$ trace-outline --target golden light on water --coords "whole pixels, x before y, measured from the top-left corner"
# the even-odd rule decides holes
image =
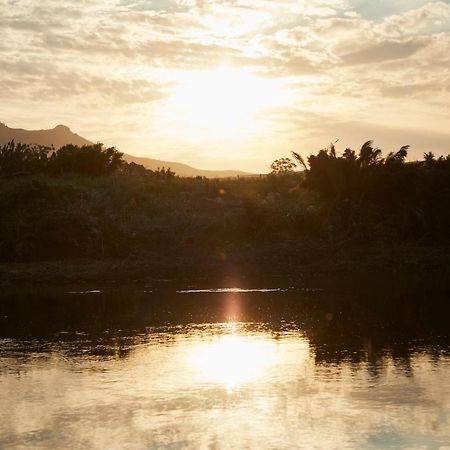
[[[268,370],[280,362],[280,357],[277,351],[276,342],[254,336],[248,336],[236,334],[228,334],[219,337],[212,342],[200,344],[193,349],[190,356],[190,363],[198,373],[199,378],[202,382],[222,384],[230,393],[238,389],[243,385],[257,380],[265,375]]]

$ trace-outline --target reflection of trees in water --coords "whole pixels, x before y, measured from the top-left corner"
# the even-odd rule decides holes
[[[14,338],[14,348],[6,345],[1,351],[3,355],[18,355],[25,360],[34,353],[46,354],[57,352],[67,358],[83,356],[94,358],[126,358],[136,345],[154,342],[169,344],[181,333],[185,333],[187,324],[221,323],[227,320],[226,311],[232,301],[238,314],[237,321],[259,324],[260,329],[271,332],[275,340],[288,330],[299,332],[308,338],[317,365],[339,366],[343,363],[356,371],[363,367],[376,379],[382,375],[388,361],[392,361],[396,369],[412,377],[411,357],[426,350],[433,362],[438,363],[441,357],[450,355],[446,318],[450,308],[446,302],[446,293],[391,289],[387,291],[369,290],[350,293],[294,291],[278,293],[215,294],[176,295],[173,291],[150,293],[126,290],[113,293],[90,295],[66,295],[59,293],[40,295],[10,295],[0,303],[0,338]],[[201,326],[191,332],[201,334]]]
[[[446,294],[437,292],[404,290],[366,292],[355,296],[338,296],[331,298],[329,294],[320,302],[320,306],[314,308],[308,317],[319,317],[318,324],[306,324],[306,332],[314,351],[316,364],[338,364],[344,361],[357,368],[363,364],[371,375],[376,378],[383,374],[387,361],[392,361],[395,368],[407,376],[413,376],[411,360],[417,353],[425,351],[429,354],[432,361],[438,362],[440,357],[450,355],[450,342],[445,321],[450,308],[446,301]],[[320,320],[324,309],[328,318],[332,316],[331,320]]]

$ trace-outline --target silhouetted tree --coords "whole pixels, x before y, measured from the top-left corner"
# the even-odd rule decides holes
[[[176,173],[169,168],[161,167],[163,168],[158,167],[157,169],[153,171],[152,170],[148,171],[154,176],[158,178],[167,179],[171,179],[175,177]]]
[[[123,163],[122,157],[123,153],[118,152],[114,147],[104,148],[101,143],[90,145],[85,145],[80,147],[72,144],[61,147],[57,152],[52,154],[51,163],[53,172],[58,174],[65,173],[71,173],[90,176],[97,176],[109,174],[117,170]]]
[[[273,174],[281,174],[286,173],[293,172],[297,165],[289,158],[281,158],[276,160],[270,166],[272,175]]]
[[[11,176],[21,174],[26,174],[49,173],[59,175],[70,173],[89,176],[97,176],[110,174],[115,171],[123,165],[122,153],[118,152],[114,147],[108,148],[103,148],[102,144],[85,145],[81,147],[74,145],[68,145],[64,146],[57,151],[52,147],[24,144],[12,141],[7,144],[0,147],[0,175],[7,176]]]
[[[329,147],[309,156],[306,161],[298,153],[292,152],[293,157],[305,168],[302,186],[319,194],[326,203],[328,210],[329,229],[335,233],[342,232],[362,237],[382,235],[384,239],[440,235],[450,226],[450,215],[442,205],[450,203],[450,158],[441,156],[437,158],[431,153],[425,153],[423,162],[406,162],[409,146],[403,146],[396,152],[391,152],[384,159],[379,148],[374,147],[372,141],[366,141],[358,152],[347,148],[342,155],[338,155],[333,144]]]
[[[45,172],[48,167],[48,154],[54,149],[51,147],[18,143],[16,144],[14,140],[0,147],[0,174],[4,176],[9,176],[21,174],[32,174]]]

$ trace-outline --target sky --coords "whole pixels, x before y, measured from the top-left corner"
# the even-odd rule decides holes
[[[386,152],[411,144],[410,159],[419,158],[426,150],[441,154],[450,153],[450,1],[400,0],[41,0],[0,0],[0,120],[11,127],[42,129],[64,124],[80,135],[135,155],[182,162],[204,169],[236,169],[265,172],[273,160],[294,151],[307,155],[337,141],[337,149],[356,148],[370,138]]]

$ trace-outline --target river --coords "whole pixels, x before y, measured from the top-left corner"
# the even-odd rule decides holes
[[[281,287],[273,281],[244,288],[165,283],[161,282],[146,286],[119,286],[3,292],[0,301],[0,448],[5,449],[354,449],[450,449],[450,366],[449,311],[447,292],[384,290],[335,291],[318,287],[294,287],[285,282]]]

